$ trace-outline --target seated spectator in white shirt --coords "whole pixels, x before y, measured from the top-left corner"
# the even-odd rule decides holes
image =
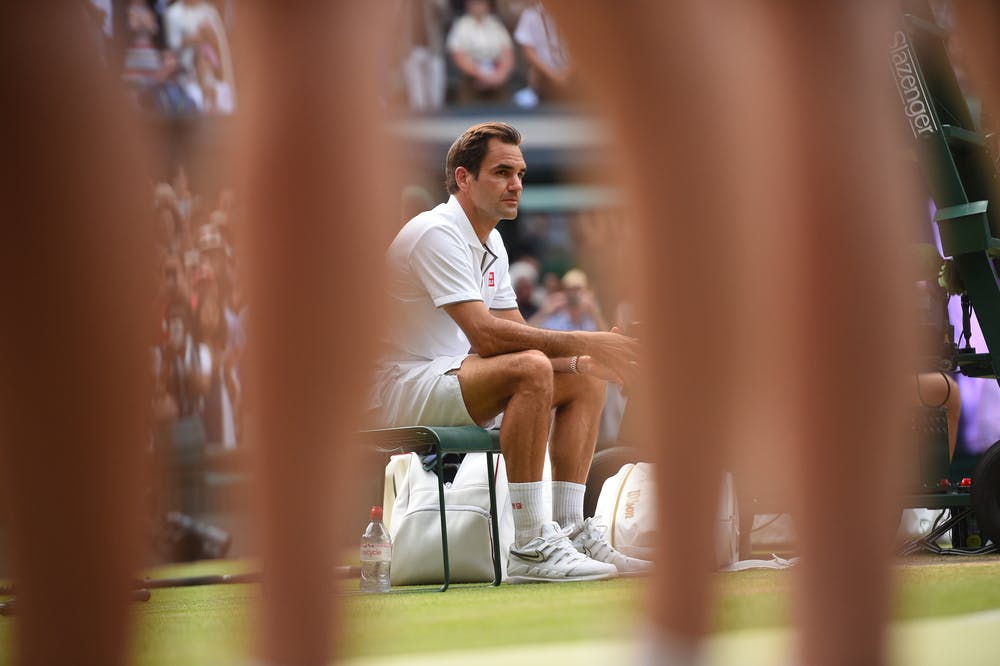
[[[490,102],[501,103],[508,101],[510,93],[507,85],[514,67],[513,43],[507,30],[498,18],[490,13],[489,0],[465,0],[466,13],[455,22],[448,34],[446,46],[452,60],[463,76],[457,94],[457,102],[462,103]]]
[[[220,80],[229,86],[231,92],[234,87],[234,79],[231,56],[224,24],[215,6],[206,0],[177,0],[167,8],[165,16],[165,31],[168,48],[177,52],[182,66],[186,73],[192,76],[196,74],[197,56],[202,48],[212,48],[216,54],[219,64]]]

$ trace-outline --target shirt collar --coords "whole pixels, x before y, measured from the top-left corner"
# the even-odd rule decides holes
[[[481,251],[489,246],[481,242],[465,212],[460,203],[454,195],[450,195],[449,199],[445,205],[450,215],[454,220],[459,231],[469,245]]]

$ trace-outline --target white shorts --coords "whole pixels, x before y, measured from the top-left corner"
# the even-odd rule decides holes
[[[452,357],[443,357],[427,362],[383,364],[378,370],[369,406],[372,427],[381,428],[421,425],[430,426],[449,426],[476,425],[466,407],[457,374],[449,371],[457,371],[468,355]],[[483,426],[489,429],[498,424],[498,418]]]

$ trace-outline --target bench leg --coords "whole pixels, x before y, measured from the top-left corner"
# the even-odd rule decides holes
[[[494,579],[493,586],[499,586],[502,581],[499,531],[498,524],[498,511],[495,482],[493,452],[487,452],[487,471],[490,501],[490,513],[493,555],[494,571]]]
[[[439,590],[441,593],[448,589],[450,582],[450,573],[449,554],[447,534],[446,507],[445,499],[444,480],[443,454],[439,448],[436,452],[436,464],[438,488],[439,492],[439,509],[441,525],[442,554],[443,568],[443,583]]]

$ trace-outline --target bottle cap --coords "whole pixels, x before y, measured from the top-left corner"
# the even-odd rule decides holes
[[[382,520],[383,516],[383,508],[380,506],[372,506],[370,514],[370,520]]]

